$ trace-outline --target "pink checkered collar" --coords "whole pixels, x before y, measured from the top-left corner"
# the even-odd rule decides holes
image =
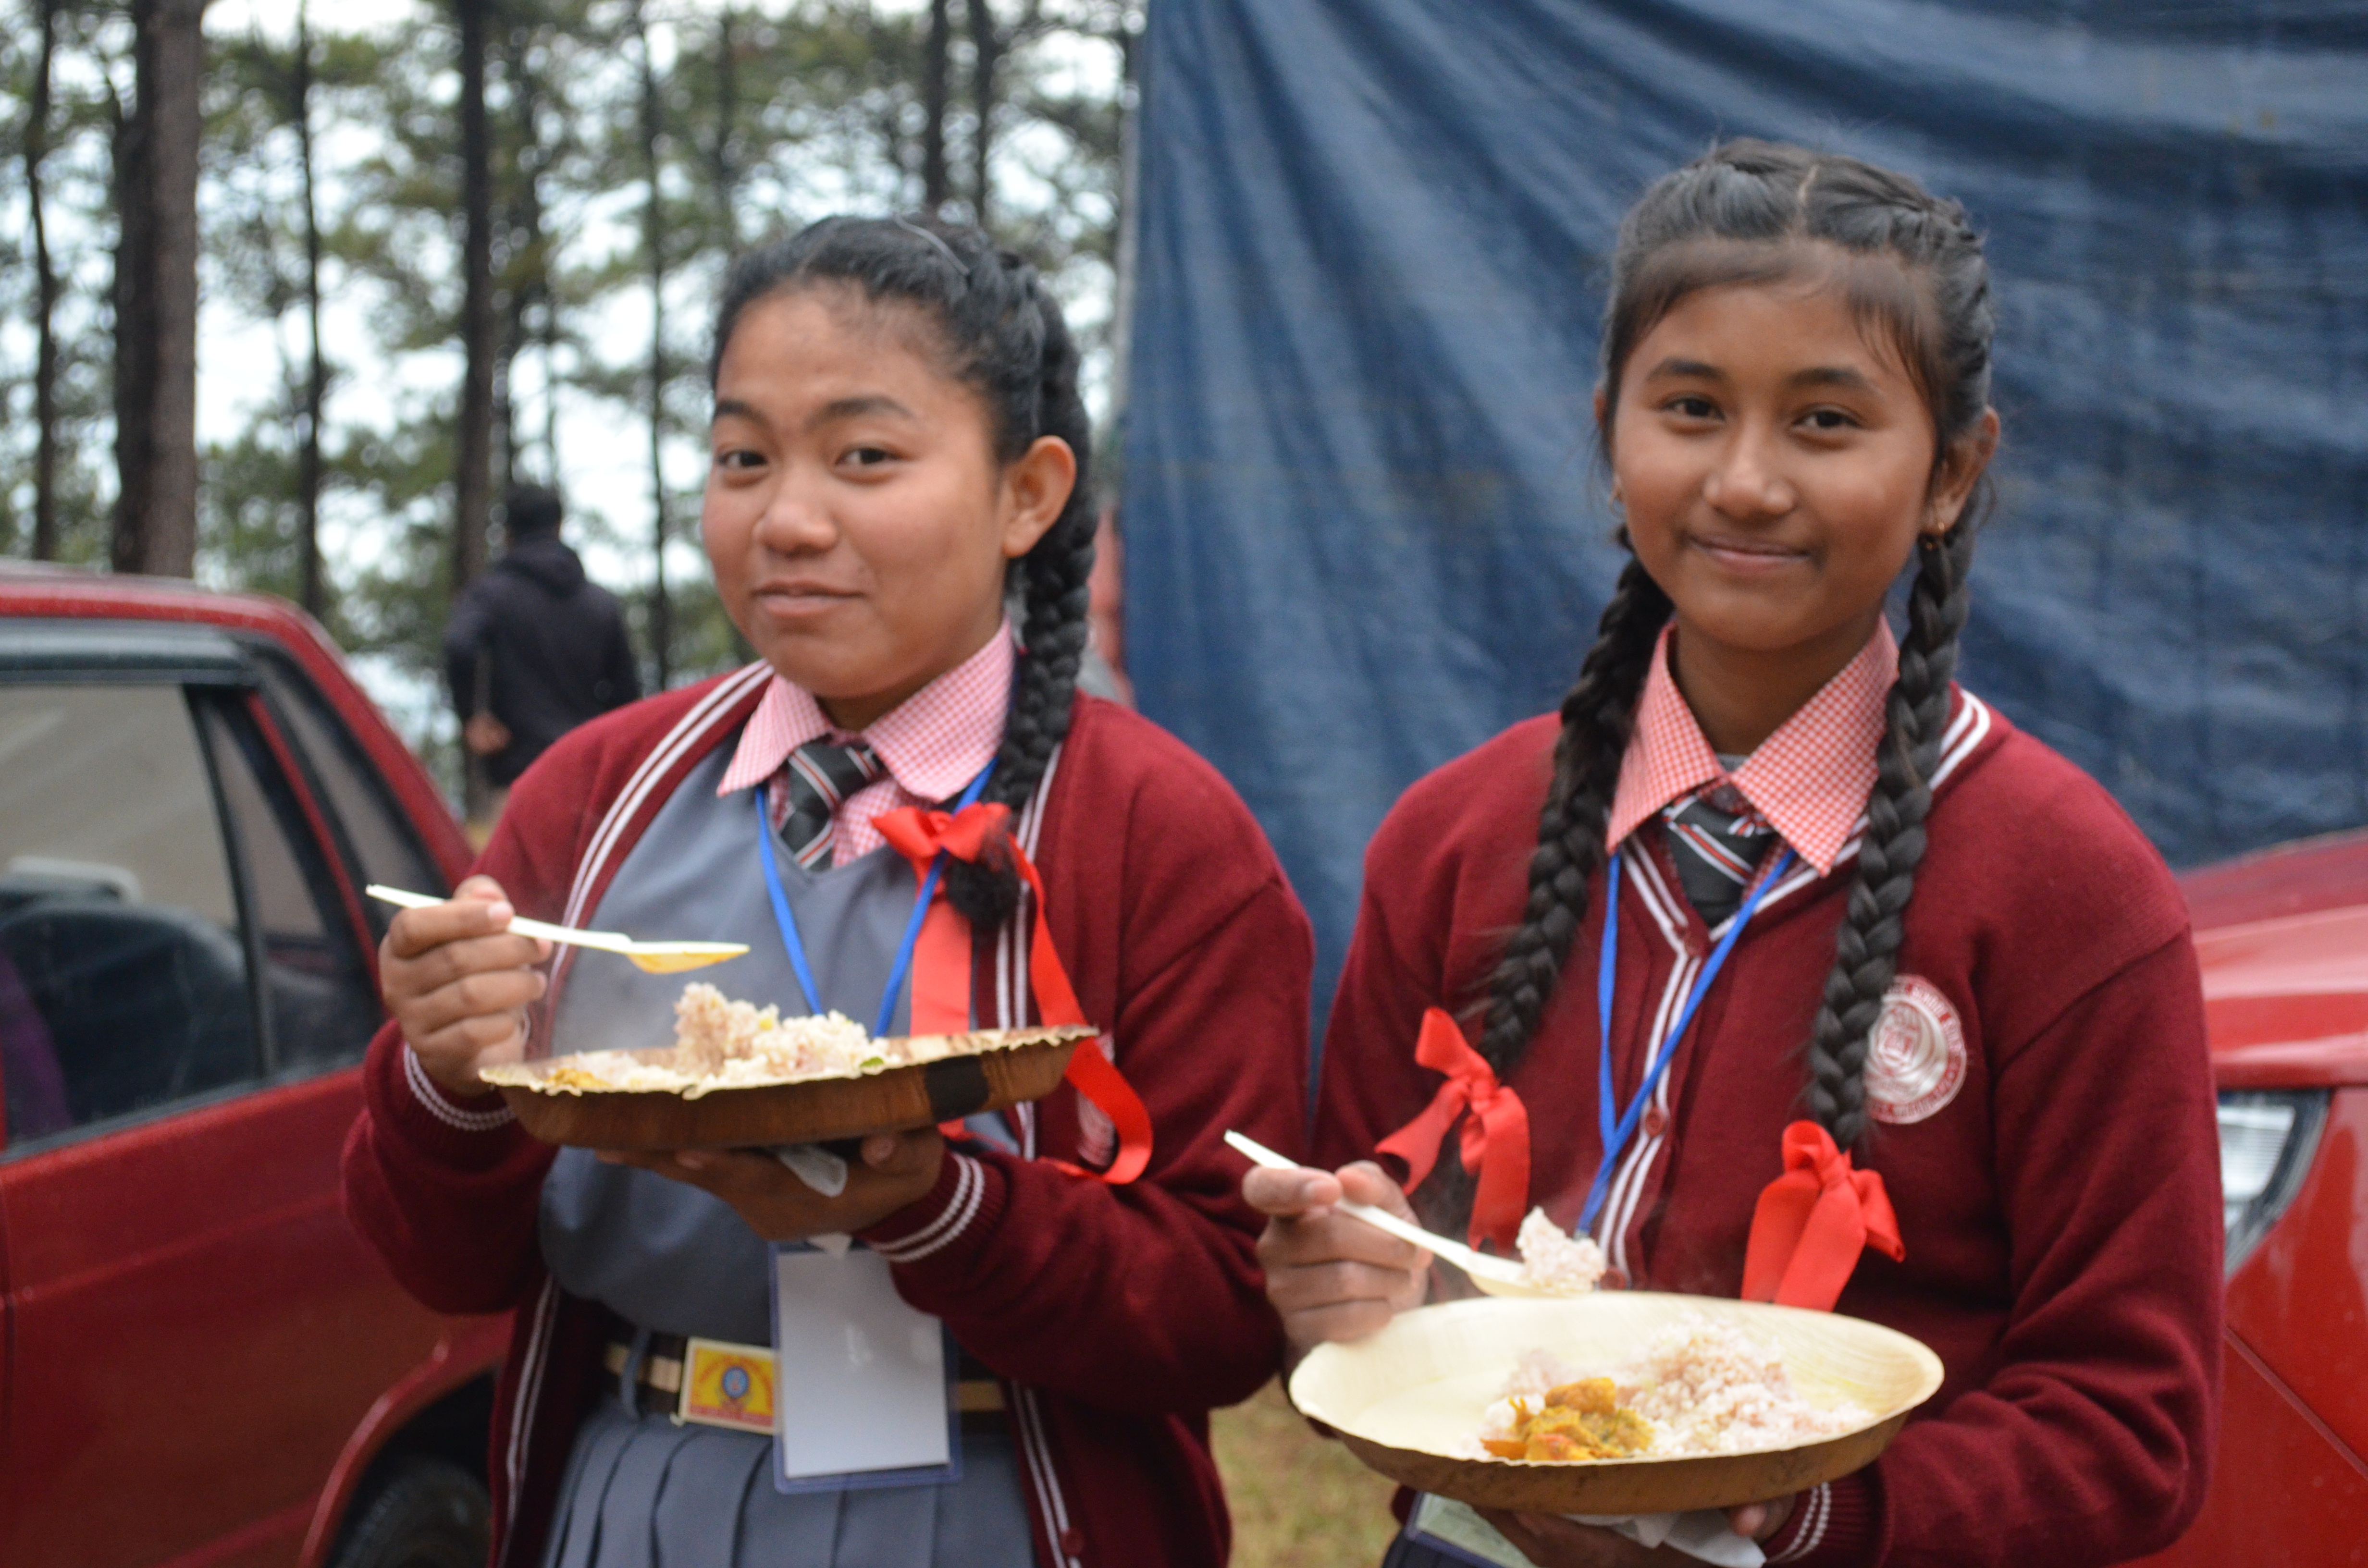
[[[988,642],[967,660],[935,679],[860,733],[886,766],[896,785],[914,800],[935,802],[956,796],[997,754],[1005,726],[1016,656],[1008,619]],[[761,784],[778,772],[796,747],[825,734],[842,740],[854,738],[835,729],[816,699],[777,673],[746,727],[717,792],[721,796]]]
[[[1885,701],[1897,669],[1897,646],[1887,624],[1881,623],[1860,653],[1762,744],[1731,774],[1719,763],[1668,666],[1673,626],[1664,629],[1652,660],[1607,824],[1607,846],[1613,849],[1658,812],[1709,787],[1729,783],[1820,876],[1829,872],[1859,821],[1877,777],[1879,746],[1886,730]]]

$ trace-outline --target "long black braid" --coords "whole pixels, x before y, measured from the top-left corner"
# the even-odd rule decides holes
[[[788,290],[831,285],[857,287],[871,301],[896,301],[917,307],[935,328],[939,347],[955,373],[985,400],[994,419],[997,458],[1014,461],[1042,436],[1061,438],[1076,455],[1076,479],[1060,517],[1010,572],[1021,603],[1019,629],[1023,648],[996,768],[984,799],[1019,812],[1033,794],[1068,732],[1077,676],[1085,650],[1096,518],[1089,493],[1090,426],[1078,387],[1079,354],[1060,310],[1034,267],[977,230],[926,218],[864,220],[841,217],[762,244],[735,261],[721,291],[710,384],[735,324],[748,305]],[[1008,919],[1019,903],[1020,880],[1008,852],[948,868],[947,896],[982,937]]]
[[[1837,939],[1837,954],[1807,1049],[1810,1080],[1806,1093],[1809,1111],[1845,1150],[1860,1142],[1869,1129],[1862,1078],[1872,1038],[1896,969],[1905,914],[1926,846],[1925,821],[1931,803],[1930,785],[1950,715],[1950,690],[1968,602],[1965,582],[1975,529],[1960,526],[1944,537],[1924,536],[1918,546],[1918,566],[1908,604],[1908,634],[1902,643],[1897,676],[1887,699],[1888,731],[1878,759],[1878,780],[1868,800],[1855,879]]]
[[[1684,297],[1701,289],[1832,270],[1860,318],[1884,329],[1897,346],[1932,415],[1938,438],[1934,481],[1987,410],[1993,314],[1981,243],[1959,204],[1933,198],[1909,178],[1856,161],[1769,142],[1727,142],[1654,185],[1624,222],[1614,258],[1604,338],[1602,442],[1609,452],[1622,373],[1637,343]],[[1871,1038],[1895,972],[1949,709],[1974,541],[1987,495],[1978,492],[1952,528],[1920,542],[1897,678],[1887,700],[1888,727],[1836,958],[1807,1051],[1807,1108],[1848,1149],[1867,1132],[1863,1074]],[[1524,1055],[1551,999],[1604,856],[1605,821],[1653,649],[1670,604],[1632,556],[1622,573],[1576,685],[1561,705],[1562,731],[1529,875],[1526,906],[1490,979],[1479,1051],[1503,1078]],[[1468,1211],[1471,1180],[1450,1149],[1419,1199],[1427,1220],[1453,1230]]]
[[[1605,830],[1638,699],[1660,631],[1672,611],[1668,597],[1632,556],[1600,620],[1598,636],[1560,710],[1562,727],[1554,756],[1554,769],[1529,869],[1529,892],[1521,923],[1511,935],[1491,979],[1489,1004],[1477,1050],[1501,1077],[1508,1074],[1533,1035],[1554,990],[1573,937],[1585,918],[1590,884],[1606,858]]]

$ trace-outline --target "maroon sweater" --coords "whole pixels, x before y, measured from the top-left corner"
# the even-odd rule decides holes
[[[1961,697],[1898,966],[1942,993],[1962,1024],[1966,1072],[1953,1100],[1912,1125],[1876,1125],[1861,1163],[1882,1173],[1901,1222],[1905,1262],[1867,1252],[1836,1309],[1915,1335],[1942,1358],[1947,1381],[1875,1466],[1812,1497],[1777,1543],[1778,1559],[1858,1568],[2088,1568],[2158,1551],[2183,1531],[2202,1503],[2216,1435],[2222,1243],[2216,1137],[2198,974],[2181,895],[2157,854],[2095,782],[1975,700]],[[1519,920],[1557,726],[1547,717],[1520,724],[1417,783],[1391,812],[1368,852],[1363,907],[1328,1028],[1315,1152],[1327,1166],[1362,1156],[1424,1107],[1439,1083],[1411,1054],[1424,1008],[1442,1005],[1474,1025],[1505,932]],[[1803,1056],[1857,861],[1848,851],[1830,875],[1780,881],[1729,958],[1669,1068],[1667,1108],[1636,1134],[1653,1146],[1604,1238],[1639,1288],[1736,1296],[1754,1201],[1781,1168],[1780,1132],[1802,1113]],[[1511,1081],[1531,1110],[1534,1151],[1531,1197],[1574,1224],[1597,1165],[1599,897],[1566,958],[1557,995]],[[1624,883],[1612,1036],[1615,1089],[1623,1105],[1636,1091],[1652,1020],[1710,943],[1650,832],[1631,838]]]
[[[1042,1568],[1211,1568],[1226,1559],[1230,1528],[1206,1437],[1206,1410],[1247,1397],[1274,1370],[1282,1343],[1252,1251],[1258,1222],[1238,1198],[1239,1163],[1219,1142],[1229,1126],[1287,1149],[1300,1146],[1312,945],[1308,924],[1258,828],[1230,788],[1181,744],[1133,713],[1080,696],[1073,730],[1021,830],[1033,833],[1054,937],[1085,1012],[1114,1040],[1117,1063],[1143,1097],[1155,1125],[1155,1153],[1142,1179],[1117,1188],[974,1145],[947,1161],[936,1190],[865,1235],[905,1257],[892,1275],[908,1302],[946,1321],[962,1344],[1003,1379]],[[344,1156],[347,1210],[413,1294],[442,1312],[518,1310],[492,1434],[497,1565],[537,1562],[571,1437],[599,1382],[607,1310],[560,1293],[543,1270],[535,1236],[540,1189],[554,1152],[520,1133],[495,1096],[460,1102],[433,1086],[392,1025],[373,1041],[365,1074],[366,1106]],[[500,881],[521,914],[549,919],[589,912],[632,845],[691,766],[736,734],[764,688],[764,666],[631,706],[569,734],[523,777],[478,868]],[[1065,1087],[1019,1119],[1030,1153],[1091,1164],[1108,1160],[1108,1128]],[[1015,948],[1009,933],[973,976],[981,1018],[1004,1015]]]

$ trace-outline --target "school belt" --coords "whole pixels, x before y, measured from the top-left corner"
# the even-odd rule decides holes
[[[680,1402],[689,1341],[686,1335],[653,1333],[648,1336],[638,1376],[636,1409],[644,1414],[675,1411]],[[1000,1430],[999,1415],[1007,1408],[1001,1385],[993,1379],[964,1379],[954,1384],[955,1407],[966,1430],[975,1426],[987,1430]],[[607,1346],[603,1365],[611,1376],[622,1376],[632,1359],[632,1346],[630,1339],[612,1339]],[[728,1345],[706,1341],[727,1352],[767,1359],[773,1354],[768,1346]]]

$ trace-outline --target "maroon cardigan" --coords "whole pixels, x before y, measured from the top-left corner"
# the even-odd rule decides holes
[[[1131,712],[1080,696],[1071,733],[1022,832],[1032,831],[1054,938],[1087,1015],[1103,1028],[1155,1122],[1155,1153],[1142,1179],[1117,1188],[974,1145],[948,1160],[937,1188],[866,1235],[894,1254],[896,1288],[915,1307],[945,1319],[962,1345],[1003,1379],[1042,1568],[1207,1568],[1225,1562],[1231,1531],[1206,1436],[1206,1410],[1247,1397],[1279,1364],[1282,1340],[1252,1251],[1258,1222],[1237,1195],[1241,1163],[1219,1141],[1227,1127],[1290,1150],[1301,1146],[1312,941],[1307,922],[1253,818],[1216,773],[1172,737]],[[391,1025],[371,1044],[364,1109],[344,1153],[347,1211],[413,1294],[441,1312],[518,1310],[492,1432],[496,1566],[537,1562],[573,1434],[598,1387],[607,1312],[559,1291],[543,1270],[535,1233],[541,1186],[554,1152],[520,1133],[495,1096],[462,1102],[436,1089]],[[700,758],[737,736],[768,674],[758,666],[621,710],[568,735],[521,778],[478,869],[499,881],[522,915],[582,919],[658,809]],[[1019,1119],[1032,1153],[1087,1164],[1107,1159],[1108,1128],[1065,1087]],[[996,960],[975,966],[980,1017],[995,1018],[1015,944],[1006,934]]]
[[[1775,1543],[1777,1559],[1860,1568],[2084,1568],[2146,1554],[2177,1539],[2201,1506],[2216,1436],[2222,1283],[2216,1136],[2198,973],[2181,895],[2157,854],[2097,784],[1975,700],[1960,696],[1898,969],[1936,987],[1959,1016],[1967,1075],[1948,1105],[1912,1125],[1876,1124],[1863,1163],[1883,1173],[1907,1244],[1904,1263],[1867,1252],[1837,1309],[1917,1335],[1942,1358],[1947,1381],[1873,1468],[1836,1484]],[[1422,1109],[1440,1080],[1412,1059],[1422,1010],[1443,1005],[1473,1024],[1506,930],[1519,920],[1557,726],[1549,717],[1517,726],[1414,786],[1371,845],[1360,918],[1330,1021],[1319,1096],[1315,1156],[1327,1166],[1361,1156]],[[1669,1069],[1670,1108],[1638,1134],[1663,1140],[1616,1238],[1639,1287],[1736,1297],[1755,1197],[1779,1173],[1781,1129],[1802,1113],[1803,1056],[1856,867],[1854,846],[1830,874],[1779,882],[1730,956]],[[1511,1079],[1532,1118],[1532,1199],[1573,1224],[1597,1166],[1599,897],[1571,947],[1555,1000]],[[1613,1034],[1616,1095],[1636,1093],[1646,1034],[1681,956],[1697,962],[1709,943],[1663,851],[1624,878]]]

